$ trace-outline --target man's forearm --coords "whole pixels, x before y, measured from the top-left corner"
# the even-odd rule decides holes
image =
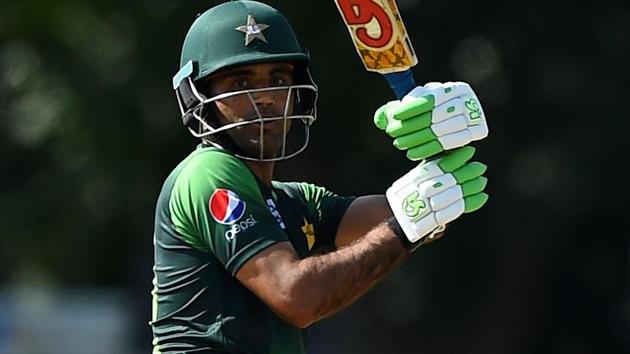
[[[405,258],[408,254],[401,242],[386,223],[381,223],[355,242],[337,251],[300,260],[292,273],[293,299],[303,309],[308,308],[309,324],[337,312],[348,305],[364,293]]]
[[[335,246],[339,249],[348,245],[354,242],[358,239],[365,236],[370,230],[392,216],[392,212],[384,195],[369,195],[356,198],[348,208],[345,213],[339,225],[335,240]]]

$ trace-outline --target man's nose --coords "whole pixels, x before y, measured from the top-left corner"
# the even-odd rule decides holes
[[[258,92],[254,94],[254,100],[255,104],[259,107],[266,107],[275,104],[275,99],[271,93],[266,91],[261,91],[263,92]]]

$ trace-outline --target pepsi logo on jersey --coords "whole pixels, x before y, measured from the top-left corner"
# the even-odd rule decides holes
[[[231,241],[242,231],[246,230],[255,225],[259,222],[250,214],[246,219],[230,226],[230,229],[226,231],[224,235],[227,240]]]
[[[246,208],[246,203],[240,199],[238,195],[230,190],[220,188],[215,190],[211,197],[210,196],[209,205],[210,213],[214,220],[219,223],[225,225],[230,225],[235,223],[244,215]]]
[[[225,232],[225,236],[228,241],[233,241],[237,234],[259,223],[251,214],[246,218],[239,222],[245,213],[246,209],[246,203],[233,191],[226,189],[219,188],[210,196],[209,205],[210,213],[215,221],[224,225],[230,225],[229,229]]]

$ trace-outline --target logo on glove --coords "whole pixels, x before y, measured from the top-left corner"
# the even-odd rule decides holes
[[[468,111],[470,118],[471,122],[477,120],[481,118],[481,112],[478,103],[474,98],[471,98],[465,101],[465,105]]]
[[[415,191],[409,195],[403,200],[402,207],[404,212],[406,216],[412,219],[420,218],[419,217],[426,207],[426,203],[421,199],[420,200],[420,195],[418,191]]]

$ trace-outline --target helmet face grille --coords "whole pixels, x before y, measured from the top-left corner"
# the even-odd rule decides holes
[[[233,151],[240,158],[258,161],[279,161],[295,156],[305,149],[309,141],[309,128],[316,118],[317,87],[313,84],[293,85],[244,90],[225,93],[208,98],[204,97],[197,89],[191,78],[187,77],[175,91],[179,104],[183,122],[188,128],[192,135],[218,147]],[[239,107],[242,114],[226,118],[219,111],[219,105]],[[273,109],[263,107],[259,102],[259,97],[271,97],[276,103]],[[223,119],[218,119],[217,115],[221,115]],[[223,120],[223,124],[218,123]]]

